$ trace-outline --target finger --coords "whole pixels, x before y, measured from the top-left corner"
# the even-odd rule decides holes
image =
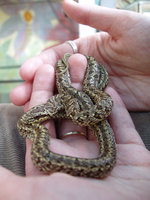
[[[23,80],[27,80],[29,81],[33,80],[34,76],[36,72],[39,67],[40,66],[44,64],[48,64],[53,66],[55,67],[57,61],[62,58],[62,56],[66,53],[73,53],[73,49],[72,48],[69,44],[65,43],[62,44],[57,46],[55,46],[44,51],[38,56],[32,58],[27,61],[21,66],[20,71],[20,76],[21,76]]]
[[[52,96],[53,96],[55,80],[54,72],[54,68],[52,66],[48,65],[44,64],[46,65],[43,65],[37,70],[33,84],[32,93],[29,105],[29,109],[30,108],[34,106],[42,104],[47,102],[48,99]],[[40,173],[33,165],[31,158],[31,148],[32,144],[31,141],[27,140],[26,145],[26,174],[29,175],[39,175]],[[51,121],[50,122],[46,124],[46,126],[50,132],[50,134],[53,138],[54,137],[56,136],[54,123],[55,122]]]
[[[69,43],[64,43],[50,48],[42,52],[41,53],[41,54],[28,60],[21,66],[20,71],[20,76],[21,76],[23,80],[30,81],[34,80],[34,76],[38,68],[44,64],[48,64],[53,66],[54,68],[55,66],[57,61],[62,58],[62,57],[65,53],[69,53],[74,54],[73,49]],[[92,35],[84,38],[80,38],[73,41],[76,45],[79,53],[86,55],[86,54],[90,55],[94,57],[100,57],[97,55],[99,55],[97,50],[97,42],[99,42],[99,36],[97,33],[96,35]],[[94,46],[96,49],[90,48]]]
[[[88,4],[87,1],[83,4],[82,3],[78,3],[72,0],[64,0],[63,3],[63,8],[65,13],[72,19],[79,23],[83,24],[88,25],[97,29],[107,32],[113,36],[116,36],[116,29],[120,28],[116,22],[118,18],[122,18],[121,22],[122,24],[122,20],[125,19],[130,16],[128,11],[122,11],[115,9],[107,8],[105,7]],[[122,28],[124,28],[123,25]]]
[[[82,83],[84,78],[87,62],[86,57],[80,54],[75,54],[71,56],[68,61],[69,63],[69,70],[71,78],[72,86],[76,88],[78,90],[82,90]],[[64,140],[68,141],[68,142],[73,139],[75,140],[80,138],[81,139],[85,139],[87,138],[83,136],[79,134],[80,135],[73,135],[66,137],[64,137],[65,134],[69,132],[82,132],[86,134],[86,128],[84,127],[79,126],[75,124],[68,120],[62,120],[59,125],[59,130],[58,130],[60,139],[61,138],[64,138]]]
[[[75,140],[83,139],[87,139],[87,131],[85,127],[82,127],[76,124],[75,125],[72,121],[65,119],[63,120],[61,120],[58,126],[59,127],[58,131],[59,135],[59,139],[60,138],[68,142],[72,141],[72,140],[76,141]],[[68,133],[72,133],[73,134],[65,135]]]
[[[113,99],[114,103],[111,115],[110,116],[110,122],[114,132],[115,133],[116,141],[119,144],[135,144],[144,145],[137,131],[136,130],[132,120],[123,102],[118,94],[115,90],[111,88],[107,88],[106,92],[107,91]]]
[[[19,105],[25,105],[29,101],[31,93],[32,87],[32,83],[34,79],[36,73],[39,68],[45,64],[48,64],[54,67],[55,69],[56,61],[57,63],[58,59],[61,59],[65,52],[66,53],[73,53],[73,49],[72,48],[68,43],[66,43],[50,48],[43,52],[38,56],[32,58],[27,61],[21,66],[20,71],[20,75],[25,82],[24,87],[22,87],[22,85],[15,88],[11,93],[11,100],[14,104]],[[90,40],[88,36],[88,38],[81,39],[81,38],[74,41],[76,43],[78,50],[79,53],[86,54],[93,56],[95,56],[95,55],[94,51],[91,50],[91,46],[90,41],[92,41],[92,45],[96,47],[97,46],[96,43],[95,36],[91,36]],[[30,83],[30,89],[28,83]],[[22,91],[20,92],[21,89],[19,88],[22,88]],[[98,51],[95,52],[98,54]]]
[[[54,90],[55,81],[54,68],[52,66],[48,65],[42,65],[38,70],[35,76],[35,80],[34,78],[32,93],[30,101],[29,108],[30,108],[34,106],[42,104],[47,102],[48,99],[52,96],[53,96]],[[52,121],[49,125],[51,130],[51,136],[55,137],[55,131],[53,122]]]
[[[24,105],[24,103],[29,101],[31,95],[32,89],[32,83],[30,82],[23,82],[23,83],[19,85],[11,91],[10,96],[11,102],[16,105],[19,106]]]
[[[25,80],[26,81],[22,84],[21,84],[12,90],[10,96],[11,101],[16,105],[20,106],[21,105],[29,104],[29,102],[32,90],[32,83],[34,79],[35,75],[39,68],[45,64],[48,64],[54,67],[58,59],[60,58],[67,52],[73,53],[72,47],[69,44],[65,43],[49,49],[43,52],[38,56],[36,56],[28,60],[21,66],[20,71],[20,75],[23,80]]]
[[[33,84],[32,95],[30,101],[30,107],[44,103],[53,95],[54,87],[54,77],[55,79],[54,72],[54,68],[52,66],[48,65],[42,65],[38,70],[35,76],[35,78]]]

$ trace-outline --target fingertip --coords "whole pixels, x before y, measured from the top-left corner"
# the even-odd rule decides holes
[[[84,23],[83,21],[84,15],[82,8],[79,4],[78,6],[78,3],[72,0],[64,0],[62,4],[63,8],[64,11],[66,15],[70,17],[72,19],[79,23],[79,22]],[[78,13],[77,15],[72,13]],[[88,6],[88,5],[89,4],[85,5]]]
[[[69,4],[76,4],[77,2],[73,0],[63,0],[62,5],[63,9]]]
[[[68,62],[69,62],[70,69],[69,69],[71,77],[72,84],[73,83],[78,83],[78,84],[82,83],[84,78],[87,64],[87,60],[85,56],[81,54],[74,54],[69,58]]]
[[[102,31],[108,32],[111,35],[115,37],[117,32],[116,29],[118,29],[118,25],[116,28],[116,23],[113,23],[119,18],[127,19],[126,18],[127,14],[124,13],[126,12],[121,12],[117,9],[99,6],[94,4],[93,1],[84,1],[80,3],[76,3],[75,1],[71,0],[64,0],[63,5],[64,12],[65,12],[67,16],[68,16],[73,20],[81,24],[87,25],[99,30]]]
[[[19,72],[22,79],[28,81],[32,81],[34,78],[34,76],[37,70],[43,63],[42,58],[41,60],[40,56],[35,56],[37,57],[34,57],[28,60],[21,66],[20,71],[21,72]]]
[[[12,103],[18,106],[21,106],[25,104],[30,98],[31,93],[32,89],[32,86],[30,82],[23,82],[23,83],[14,88],[10,93],[10,99]]]

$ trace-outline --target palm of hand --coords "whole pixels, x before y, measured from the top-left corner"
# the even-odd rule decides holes
[[[77,43],[79,53],[89,55],[95,58],[99,62],[105,65],[109,73],[110,79],[110,83],[117,91],[121,96],[126,106],[130,110],[149,110],[150,104],[149,100],[150,96],[149,90],[150,80],[150,69],[149,65],[150,45],[150,23],[149,19],[139,14],[99,7],[97,6],[93,7],[86,5],[86,7],[71,1],[64,1],[63,6],[66,14],[74,20],[80,23],[86,24],[88,25],[104,31],[86,38],[80,38],[76,40],[76,45]],[[62,57],[63,54],[72,50],[67,44],[65,44],[48,49],[40,54],[40,56],[33,58],[25,63],[22,67],[20,71],[22,78],[27,81],[20,87],[20,91],[18,88],[11,93],[11,99],[14,104],[23,105],[29,101],[32,89],[32,82],[40,66],[44,64],[48,64],[55,66],[58,59]],[[83,13],[80,15],[76,15],[73,13],[79,13]],[[98,18],[103,20],[94,20]]]
[[[106,32],[101,32],[93,36],[86,38],[82,38],[75,41],[78,47],[79,53],[86,54],[93,56],[99,62],[106,66],[110,76],[110,82],[121,96],[128,109],[133,110],[149,110],[150,104],[149,100],[150,96],[149,92],[150,78],[149,57],[150,53],[149,46],[150,46],[149,21],[141,16],[133,13],[130,19],[130,13],[124,11],[108,10],[104,8],[89,8],[77,4],[75,5],[70,1],[64,1],[64,8],[66,13],[73,19],[78,22],[90,25]],[[91,198],[98,199],[101,197],[116,199],[149,199],[150,165],[150,153],[145,148],[141,140],[136,131],[127,111],[117,94],[114,99],[115,103],[110,119],[110,122],[115,133],[117,145],[117,164],[109,176],[103,180],[81,179],[58,173],[51,175],[49,180],[45,178],[45,184],[49,186],[49,192],[44,187],[45,195],[50,193],[58,198],[64,190],[69,197],[70,195],[77,198],[84,197],[81,199],[87,199]],[[37,82],[37,76],[40,75],[40,81],[43,74],[40,64],[45,70],[47,63],[54,66],[58,58],[61,58],[63,54],[72,50],[66,43],[62,45],[48,49],[39,56],[32,59],[24,64],[21,69],[21,76],[26,82],[21,86],[12,92],[12,101],[18,105],[23,105],[30,101],[31,106],[45,102],[53,93],[52,81],[50,83],[50,77],[43,79],[49,87]],[[54,138],[51,147],[56,153],[61,153],[63,148],[64,153],[71,155],[70,151],[73,145],[79,149],[74,151],[73,156],[90,157],[95,157],[98,153],[95,147],[95,142],[90,138],[91,141],[86,141],[82,138],[75,138],[71,141],[61,141],[61,146],[56,145],[60,142]],[[35,169],[31,166],[30,153],[30,145],[28,145],[27,154],[27,158],[28,174],[34,174]],[[52,123],[50,128],[53,136],[55,134],[54,127]],[[37,103],[37,97],[41,95],[41,91],[44,95]],[[79,64],[80,73],[84,75],[84,71]],[[85,150],[88,144],[88,149],[93,149],[90,153]],[[38,189],[40,180],[35,184]],[[112,97],[115,92],[109,92]],[[82,13],[77,16],[73,13]],[[75,83],[81,82],[83,78]],[[94,20],[99,18],[104,20]],[[22,91],[28,91],[23,94]]]
[[[117,161],[116,165],[112,171],[109,176],[102,180],[94,179],[84,179],[76,177],[69,176],[61,173],[56,173],[50,176],[52,181],[45,180],[45,184],[51,188],[52,184],[55,189],[54,191],[50,190],[44,194],[48,196],[52,194],[57,198],[65,199],[70,196],[76,199],[80,199],[82,193],[82,199],[88,199],[93,198],[98,200],[100,196],[103,199],[130,199],[134,199],[138,200],[143,199],[148,200],[150,195],[149,193],[150,179],[150,152],[146,150],[138,134],[135,129],[131,119],[121,100],[114,91],[110,89],[109,93],[113,94],[113,98],[116,103],[114,106],[110,119],[111,124],[116,136],[117,148]],[[97,147],[93,138],[89,141],[84,138],[78,136],[74,138],[67,138],[64,140],[53,139],[51,149],[57,153],[61,153],[63,148],[63,153],[65,153],[72,156],[89,157],[91,158],[96,156],[98,152]],[[36,182],[36,187],[39,187],[40,183]],[[61,196],[63,191],[65,191],[65,196]],[[122,114],[125,118],[121,119]]]
[[[131,119],[125,107],[120,98],[115,91],[108,87],[108,93],[112,96],[115,103],[113,109],[112,113],[110,117],[110,122],[115,134],[117,145],[117,161],[116,165],[113,170],[108,177],[102,180],[90,179],[85,179],[74,177],[59,173],[53,174],[50,182],[45,180],[47,185],[51,186],[52,183],[54,183],[53,187],[57,188],[54,195],[60,198],[59,193],[61,196],[61,191],[65,190],[67,195],[70,195],[76,197],[76,199],[80,198],[81,192],[83,195],[83,199],[90,198],[94,197],[95,199],[101,197],[109,199],[111,197],[118,199],[139,199],[143,198],[147,199],[149,198],[150,166],[150,152],[146,150],[138,134],[135,129]],[[87,140],[83,137],[78,136],[73,138],[67,138],[64,140],[60,140],[53,138],[51,144],[51,150],[61,154],[63,148],[63,153],[72,156],[86,157],[91,158],[95,157],[98,153],[98,149],[93,137],[90,138],[90,132],[89,134],[89,140]],[[31,167],[32,165],[30,161],[26,164],[30,168],[28,172],[32,174],[40,174],[35,169]],[[52,133],[54,127],[50,126]],[[35,186],[39,187],[37,182]],[[52,192],[51,189],[47,195]],[[63,182],[63,186],[59,184]],[[27,153],[28,159],[30,157]],[[69,190],[65,188],[70,188]],[[64,199],[67,197],[65,195]],[[71,184],[71,187],[68,186]]]
[[[127,30],[122,30],[122,35],[116,39],[111,36],[110,35],[106,37],[104,33],[100,34],[101,42],[99,46],[99,51],[108,69],[110,77],[110,83],[118,92],[122,98],[125,104],[129,110],[148,110],[150,106],[148,99],[150,98],[150,94],[148,93],[150,82],[150,77],[149,58],[148,54],[150,54],[149,48],[149,44],[145,42],[145,46],[142,44],[143,40],[137,36],[133,37],[128,31],[131,27],[126,27]],[[137,27],[132,27],[135,28],[134,32],[138,32]],[[121,32],[121,30],[115,30],[119,33]],[[103,43],[106,44],[103,49]],[[146,35],[142,37],[146,38]],[[141,49],[138,49],[140,45]],[[109,41],[107,44],[107,40]],[[116,33],[117,38],[117,32]],[[132,38],[132,40],[129,39]]]
[[[149,90],[150,80],[150,69],[149,65],[150,45],[150,23],[149,18],[139,14],[132,12],[115,10],[96,6],[86,5],[86,6],[71,2],[65,0],[63,6],[66,14],[71,18],[79,23],[88,25],[100,30],[105,31],[88,37],[79,39],[77,42],[79,48],[79,52],[93,56],[99,62],[105,64],[108,70],[110,77],[110,82],[112,85],[118,92],[121,96],[126,106],[130,110],[149,110],[150,105],[149,101],[150,95],[147,91]],[[81,13],[83,14],[74,15],[75,12]]]
[[[140,137],[135,129],[131,119],[119,96],[111,89],[107,91],[112,95],[115,102],[112,113],[110,118],[110,122],[115,133],[117,145],[117,161],[116,165],[113,170],[108,177],[102,180],[87,179],[87,180],[84,179],[78,182],[77,178],[71,177],[66,176],[68,175],[57,175],[64,180],[68,180],[63,188],[68,188],[71,181],[73,183],[71,191],[67,191],[77,198],[80,198],[80,194],[85,190],[82,188],[87,188],[83,195],[85,199],[95,197],[95,199],[99,199],[99,197],[109,199],[110,197],[116,199],[142,199],[140,198],[149,199],[150,193],[149,194],[150,179],[150,151],[146,150]],[[80,156],[84,155],[86,157],[93,157],[97,155],[97,148],[94,148],[95,143],[93,140],[91,141],[82,140],[78,138],[74,140],[68,138],[66,148],[66,152],[71,150],[74,145],[77,150],[76,155]],[[94,152],[88,151],[87,153],[87,149],[92,149]],[[78,183],[77,191],[73,189],[76,188],[77,181]],[[61,152],[60,148],[57,152]],[[85,148],[82,146],[85,145]]]
[[[120,30],[116,29],[114,33],[114,38],[113,36],[103,32],[93,36],[91,36],[91,39],[87,38],[87,40],[83,40],[82,47],[79,46],[81,51],[88,55],[92,55],[98,62],[103,63],[106,67],[109,73],[110,81],[111,86],[115,88],[122,98],[126,106],[130,110],[148,110],[150,106],[148,99],[150,98],[150,94],[148,93],[150,82],[150,76],[149,57],[150,53],[149,46],[150,44],[145,41],[145,44],[142,38],[130,36],[131,33],[128,33],[128,29],[132,28],[128,24],[127,30]],[[135,28],[134,32],[138,32],[137,27],[132,27]],[[142,36],[148,38],[150,42],[150,36]],[[93,45],[94,49],[91,48],[91,40]],[[97,47],[97,50],[94,48]],[[117,35],[121,34],[121,36]],[[138,48],[141,47],[141,49]]]

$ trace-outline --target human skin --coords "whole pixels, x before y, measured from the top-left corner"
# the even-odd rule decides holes
[[[81,5],[72,1],[65,0],[63,6],[65,13],[76,21],[82,23],[87,24],[96,28],[104,31],[88,37],[75,40],[79,53],[85,54],[93,56],[96,60],[104,65],[109,73],[109,85],[117,91],[123,100],[128,110],[149,110],[150,106],[150,100],[149,102],[150,95],[149,91],[150,79],[149,54],[150,56],[150,20],[142,15],[136,13],[105,8],[95,6]],[[52,96],[54,91],[53,79],[53,75],[50,75],[43,80],[42,84],[39,83],[43,72],[41,68],[45,67],[48,73],[52,74],[53,69],[58,59],[61,58],[64,53],[68,52],[72,53],[72,48],[67,43],[48,49],[37,56],[29,60],[21,67],[20,72],[21,77],[25,80],[25,82],[13,90],[10,96],[13,103],[17,105],[25,105],[25,111],[37,104],[45,103],[50,96]],[[77,59],[83,63],[82,67],[80,62],[74,67],[70,68],[72,74],[72,82],[75,87],[81,88],[80,82],[83,80],[86,60],[81,56]],[[60,132],[69,131],[72,125],[76,131],[78,126],[75,126],[71,123],[67,121],[63,121],[61,125]],[[55,135],[55,130],[53,124],[51,124],[51,129],[52,135]],[[27,155],[30,155],[30,145],[27,145]],[[77,130],[84,131],[82,127]],[[39,79],[39,81],[35,81],[35,79]],[[34,170],[28,170],[32,171],[31,175]],[[35,75],[39,74],[39,76]]]
[[[100,7],[101,6],[94,6],[86,4],[87,6],[76,3],[71,0],[64,0],[63,6],[65,13],[71,18],[76,21],[96,28],[103,31],[88,37],[82,38],[75,40],[79,53],[93,56],[97,61],[105,65],[109,73],[110,81],[110,85],[115,88],[123,100],[128,110],[149,110],[150,106],[150,93],[148,92],[150,83],[150,63],[149,59],[150,51],[150,21],[148,17],[132,12]],[[58,46],[48,49],[37,56],[29,60],[23,64],[20,70],[20,75],[25,82],[12,91],[10,96],[13,103],[17,105],[23,105],[28,104],[31,97],[34,77],[39,67],[44,64],[48,64],[54,66],[59,58],[61,58],[64,53],[68,52],[72,53],[72,48],[67,44],[63,44]]]
[[[80,178],[61,173],[55,173],[47,176],[34,174],[31,176],[22,177],[15,175],[11,172],[1,167],[0,170],[0,199],[11,200],[31,200],[35,199],[38,200],[42,199],[47,200],[47,199],[60,200],[80,199],[84,200],[91,199],[97,200],[101,199],[124,200],[149,200],[150,194],[149,187],[150,189],[150,152],[145,147],[135,128],[128,112],[118,94],[112,89],[108,87],[107,91],[112,97],[114,101],[114,106],[109,120],[114,131],[117,144],[117,161],[116,165],[108,177],[102,180],[89,178]],[[61,140],[61,142],[54,138],[52,142],[54,152],[62,152],[62,147],[64,147],[66,152],[70,152],[71,149],[75,155],[79,154],[89,157],[96,155],[96,151],[91,152],[79,147],[88,145],[89,150],[92,146],[92,140],[87,142],[85,138],[73,138],[66,140]],[[74,145],[75,143],[78,150],[74,149]],[[43,76],[45,72],[41,73],[39,73]]]
[[[150,153],[144,146],[133,124],[125,106],[130,110],[149,110],[150,104],[149,100],[150,94],[148,93],[150,82],[150,69],[149,65],[150,45],[150,23],[147,18],[137,14],[124,11],[118,11],[106,8],[82,6],[71,1],[64,1],[63,6],[66,14],[78,22],[87,24],[104,31],[96,34],[87,38],[82,38],[75,40],[79,53],[91,55],[106,67],[109,73],[110,81],[109,86],[106,91],[111,95],[114,101],[114,105],[110,120],[111,125],[115,134],[117,146],[117,163],[114,169],[108,177],[103,180],[85,179],[73,177],[61,173],[57,173],[47,177],[39,176],[41,174],[33,167],[30,155],[31,144],[29,140],[27,142],[26,167],[27,176],[35,176],[34,178],[30,177],[22,178],[12,175],[16,181],[21,180],[22,185],[28,183],[26,191],[28,191],[28,185],[37,189],[34,195],[43,198],[53,197],[57,199],[65,199],[69,198],[80,199],[83,192],[83,199],[91,197],[97,199],[100,197],[119,199],[148,199],[150,195],[149,193],[150,181]],[[20,75],[26,81],[11,92],[11,98],[12,102],[17,105],[25,105],[25,111],[31,107],[46,102],[54,93],[54,67],[57,61],[64,53],[68,52],[72,53],[72,48],[67,44],[63,44],[55,47],[50,48],[43,52],[38,56],[33,58],[28,61],[21,67]],[[49,122],[48,127],[52,136],[52,140],[50,149],[58,153],[62,153],[62,148],[64,154],[85,157],[95,157],[98,153],[98,149],[93,137],[88,133],[88,140],[79,136],[74,136],[61,140],[55,139],[55,130],[53,122]],[[70,69],[72,85],[78,89],[82,89],[82,83],[84,76],[86,65],[86,59],[81,55],[77,54],[70,58]],[[84,127],[79,127],[73,124],[69,120],[61,121],[59,135],[61,136],[72,128],[73,130],[85,131]],[[118,95],[110,86],[116,90],[124,101],[124,104]],[[28,193],[33,195],[33,191],[29,191]],[[98,18],[103,20],[94,20]]]
[[[39,173],[34,167],[30,159],[30,149],[31,145],[28,140],[27,163],[27,175],[25,178],[19,177],[3,169],[0,170],[1,175],[0,184],[5,186],[2,192],[0,192],[2,199],[11,199],[13,195],[14,199],[65,199],[75,199],[104,199],[141,200],[141,199],[148,200],[150,196],[149,187],[150,189],[150,152],[145,147],[139,135],[136,130],[129,114],[124,104],[118,94],[111,87],[107,87],[106,92],[112,96],[114,103],[113,109],[111,114],[109,120],[114,132],[117,145],[117,163],[109,176],[102,180],[76,177],[61,173],[56,173],[46,176]],[[58,153],[62,153],[62,148],[64,154],[91,158],[97,156],[97,147],[93,138],[88,134],[88,140],[81,136],[72,137],[72,136],[62,140],[56,139],[53,125],[51,121],[50,129],[52,137],[51,150]],[[36,104],[43,96],[36,90],[44,91],[46,95],[52,94],[54,82],[54,68],[44,64],[43,67],[39,68],[35,76],[33,91],[33,96],[31,99],[31,104]],[[78,55],[73,55],[70,61],[70,70],[72,80],[74,87],[80,89],[83,75],[80,71],[85,69],[86,66],[78,64],[83,64],[84,56],[76,54]],[[76,126],[67,121],[62,124],[66,123],[67,130],[71,127],[76,129]],[[59,133],[60,137],[65,133],[62,129]],[[47,88],[47,84],[43,84],[46,80],[50,88],[50,89]],[[80,57],[80,61],[75,58]],[[18,186],[20,189],[18,192]],[[80,68],[75,67],[80,66]]]

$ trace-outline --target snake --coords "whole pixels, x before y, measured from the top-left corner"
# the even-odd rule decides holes
[[[108,83],[108,74],[104,66],[96,61],[93,57],[86,55],[85,56],[87,60],[87,65],[83,83],[83,87],[82,91],[78,90],[72,86],[70,77],[68,60],[72,54],[68,53],[65,53],[62,58],[57,61],[55,70],[56,78],[56,82],[58,93],[53,96],[45,103],[31,108],[18,120],[17,125],[20,135],[31,140],[32,141],[31,158],[34,165],[38,170],[46,174],[50,174],[56,172],[60,172],[69,174],[73,176],[77,176],[102,179],[107,176],[111,172],[115,165],[116,161],[116,145],[113,131],[107,119],[111,112],[112,111],[113,103],[111,96],[104,91]],[[96,139],[99,145],[99,155],[95,158],[82,158],[58,154],[50,150],[50,133],[43,123],[51,119],[57,120],[64,119],[69,119],[74,123],[83,126],[92,131],[92,134],[96,136]]]

